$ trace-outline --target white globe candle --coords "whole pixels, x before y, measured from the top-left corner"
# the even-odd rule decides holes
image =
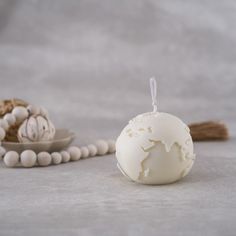
[[[168,113],[157,112],[156,105],[156,96],[154,90],[156,90],[156,82],[152,80],[151,83],[154,111],[152,112],[139,115],[130,121],[128,125],[123,130],[117,140],[116,145],[116,155],[118,163],[117,164],[122,173],[127,177],[133,181],[145,184],[168,184],[176,181],[187,175],[192,167],[195,157],[193,150],[193,143],[188,126],[178,118]]]

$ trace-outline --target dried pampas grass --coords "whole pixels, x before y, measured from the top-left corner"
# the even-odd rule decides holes
[[[208,122],[194,123],[190,124],[189,126],[191,135],[193,139],[193,141],[203,141],[226,140],[230,137],[229,136],[228,130],[225,124],[221,122],[211,121],[206,121]]]

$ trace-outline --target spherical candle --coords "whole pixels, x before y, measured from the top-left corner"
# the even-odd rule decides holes
[[[51,164],[52,159],[51,155],[47,152],[42,152],[38,153],[37,157],[37,161],[40,166],[47,166]]]
[[[80,159],[81,157],[81,151],[78,147],[72,146],[68,148],[68,151],[70,155],[72,161],[76,161]]]
[[[2,119],[0,119],[0,127],[2,127],[6,132],[8,130],[9,126],[8,122],[6,120]]]
[[[52,159],[52,163],[55,164],[60,164],[62,161],[62,157],[60,153],[58,152],[53,152],[51,155]]]
[[[9,151],[9,153],[8,151],[4,157],[4,161],[5,165],[9,167],[13,167],[17,165],[19,161],[19,154],[17,152],[13,151]]]
[[[40,115],[32,115],[22,123],[18,130],[18,139],[21,143],[25,143],[43,141],[48,141],[53,140],[55,133],[55,128],[52,122],[47,118]]]
[[[21,123],[23,121],[27,118],[29,114],[26,108],[24,107],[18,106],[14,108],[12,112],[13,115],[15,116],[16,120],[17,123]]]
[[[1,127],[0,128],[0,141],[2,141],[5,137],[6,133],[4,129]]]
[[[107,153],[109,148],[108,143],[104,140],[97,140],[95,144],[97,148],[97,154],[99,155],[103,155]]]
[[[30,150],[26,150],[22,152],[20,156],[22,166],[26,167],[30,168],[28,167],[33,167],[35,165],[37,158],[36,153],[34,151]]]
[[[176,181],[187,175],[192,167],[195,157],[193,150],[193,143],[188,126],[175,116],[167,113],[157,112],[155,99],[153,98],[154,111],[139,115],[130,121],[128,125],[124,128],[117,140],[116,145],[116,155],[118,163],[117,164],[122,173],[131,180],[144,184],[168,184]]]
[[[94,156],[97,154],[97,147],[95,145],[91,144],[87,146],[87,147],[89,151],[89,156],[93,157]]]
[[[109,140],[107,141],[109,149],[108,147],[108,153],[113,153],[117,150],[116,149],[115,145],[116,147],[115,142],[114,140]]]
[[[16,123],[16,119],[14,115],[10,113],[7,113],[6,116],[5,114],[3,119],[7,121],[9,125],[10,126],[14,125]]]
[[[71,161],[70,160],[70,156],[69,152],[65,151],[61,151],[62,161],[64,163]]]
[[[89,155],[89,149],[86,147],[82,147],[80,148],[81,152],[81,158],[87,158]]]

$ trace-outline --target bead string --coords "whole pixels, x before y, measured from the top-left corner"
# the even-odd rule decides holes
[[[4,163],[8,167],[15,167],[20,165],[24,167],[45,166],[52,164],[56,165],[61,163],[65,163],[71,161],[76,161],[82,159],[89,158],[87,157],[101,156],[106,154],[115,152],[115,140],[97,140],[94,144],[90,144],[86,146],[80,147],[75,146],[71,146],[67,149],[59,152],[54,152],[50,153],[45,151],[37,154],[32,150],[26,150],[19,154],[14,151],[7,151],[1,146],[1,142],[5,137],[9,127],[24,120],[31,114],[41,114],[45,116],[45,111],[43,108],[40,112],[36,109],[34,109],[31,105],[27,108],[18,106],[13,109],[11,113],[7,113],[0,121],[0,158],[3,158]]]
[[[150,79],[150,87],[152,100],[153,112],[157,112],[157,83],[155,78],[153,77],[151,78]]]

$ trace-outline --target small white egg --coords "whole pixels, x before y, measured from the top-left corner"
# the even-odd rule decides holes
[[[65,151],[62,151],[60,152],[62,157],[62,162],[65,163],[70,161],[70,156],[69,152]]]
[[[15,116],[17,124],[18,123],[20,123],[26,119],[29,115],[29,114],[26,108],[21,106],[18,106],[16,107],[12,110],[12,114]]]
[[[0,127],[2,127],[6,132],[9,128],[9,125],[7,121],[3,119],[0,119]]]
[[[26,150],[22,152],[20,156],[22,166],[26,167],[30,168],[28,167],[33,167],[35,165],[37,158],[36,153],[34,151],[30,150]]]
[[[93,157],[94,156],[97,154],[97,147],[93,144],[88,145],[87,147],[89,151],[89,156]]]
[[[38,153],[37,157],[37,161],[40,166],[47,166],[51,164],[52,160],[52,159],[51,155],[47,152],[41,152],[39,153]]]
[[[95,144],[97,148],[97,154],[99,155],[103,155],[107,153],[109,148],[108,145],[108,143],[104,140],[97,140],[95,143]]]
[[[0,128],[0,141],[2,141],[5,137],[6,133],[4,129],[1,127]]]
[[[58,152],[53,152],[52,154],[51,152],[52,162],[53,164],[57,164],[56,165],[61,163],[62,161],[62,155]]]
[[[17,152],[13,151],[10,151],[6,153],[4,157],[4,162],[7,167],[13,167],[17,165],[19,161],[19,154]]]
[[[40,107],[34,105],[31,105],[27,106],[27,109],[30,115],[39,115],[40,113]]]
[[[88,148],[84,146],[85,147],[82,147],[80,148],[81,152],[81,158],[87,158],[89,155],[89,149]]]
[[[107,140],[108,146],[109,146],[108,153],[114,153],[116,150],[115,144],[116,146],[116,144],[114,140]]]
[[[44,107],[40,107],[40,114],[45,117],[48,118],[49,118],[49,113],[48,112]]]
[[[3,119],[7,121],[9,125],[10,126],[14,125],[16,123],[16,119],[14,115],[10,113],[7,113],[6,116],[5,114]]]
[[[68,148],[68,151],[70,155],[72,161],[76,161],[80,159],[81,157],[81,151],[78,147],[74,146],[72,146]]]

